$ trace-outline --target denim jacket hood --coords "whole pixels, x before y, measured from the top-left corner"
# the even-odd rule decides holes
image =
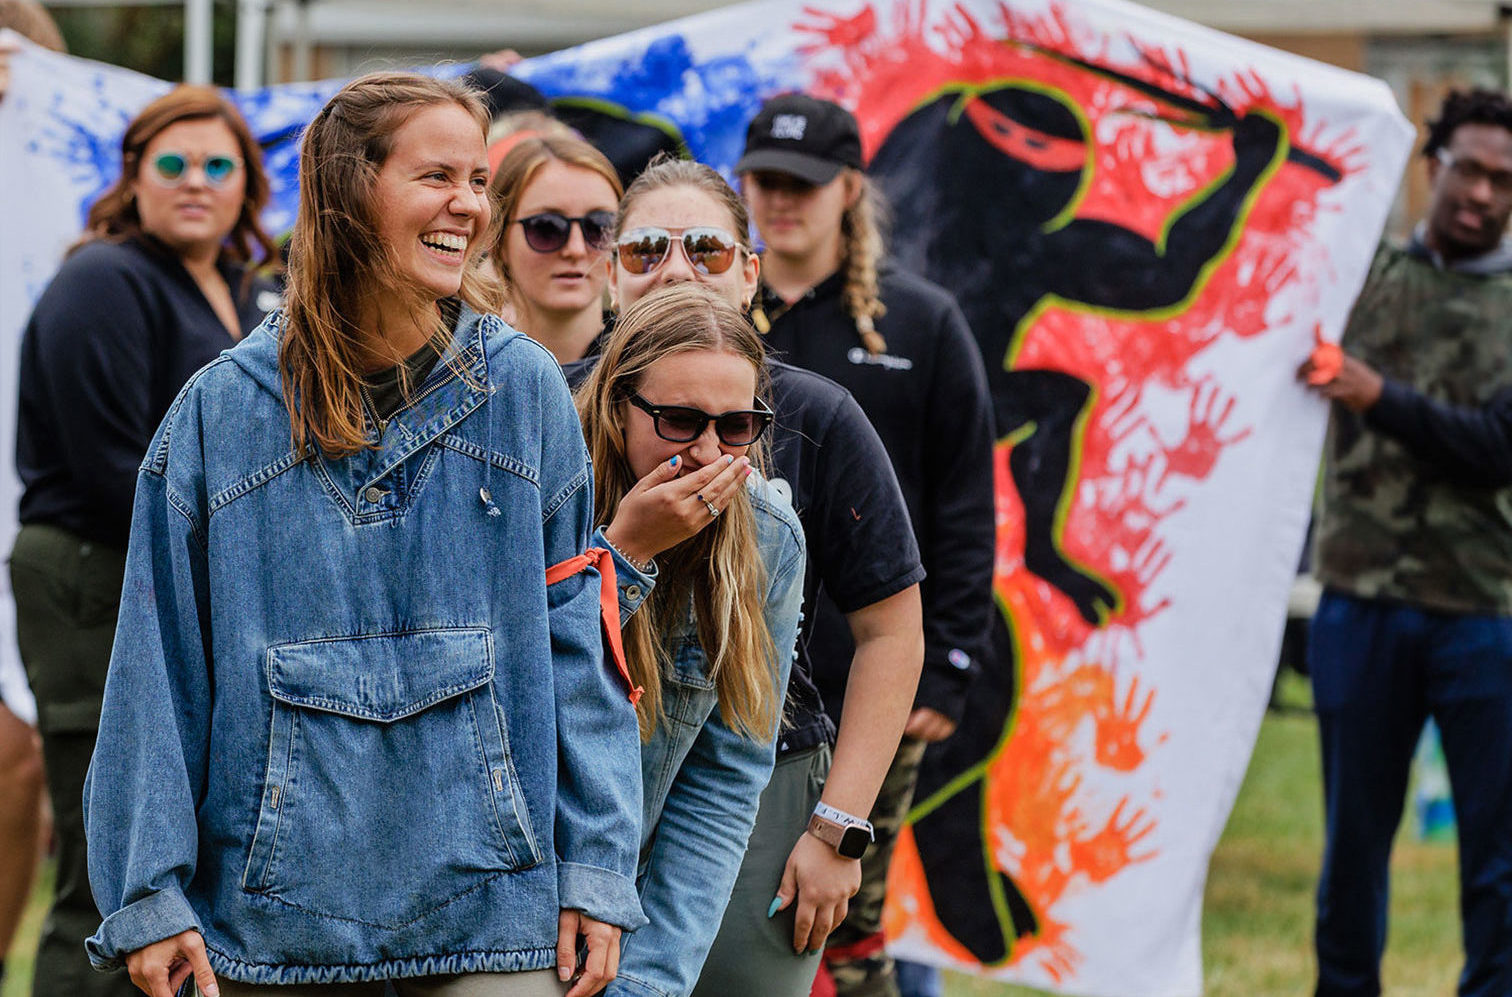
[[[97,968],[116,968],[128,952],[192,927],[203,933],[215,971],[255,984],[327,983],[443,973],[528,971],[554,966],[559,908],[571,907],[631,930],[646,923],[633,885],[641,804],[636,720],[623,683],[604,660],[595,569],[547,587],[544,569],[587,548],[592,522],[591,469],[566,384],[549,353],[496,318],[462,310],[451,348],[400,413],[370,428],[375,447],[341,459],[295,457],[278,374],[278,314],[189,380],[156,434],[139,475],[120,618],[85,801],[92,888],[106,920],[86,945]]]

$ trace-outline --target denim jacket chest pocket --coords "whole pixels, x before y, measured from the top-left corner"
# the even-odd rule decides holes
[[[270,743],[258,818],[243,878],[243,888],[318,914],[393,929],[419,919],[478,886],[480,877],[532,866],[542,859],[511,758],[507,732],[494,695],[494,648],[489,628],[447,628],[320,638],[270,647],[265,657],[272,701]],[[367,891],[362,884],[377,879],[384,886]]]
[[[677,640],[670,662],[670,667],[663,675],[664,706],[668,719],[697,731],[702,727],[717,702],[717,694],[714,679],[708,674],[709,664],[698,638],[697,628],[691,618]]]

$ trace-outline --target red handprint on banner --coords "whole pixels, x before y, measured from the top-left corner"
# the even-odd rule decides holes
[[[1166,462],[1158,487],[1162,486],[1172,474],[1198,479],[1206,478],[1212,471],[1223,449],[1241,441],[1251,435],[1253,428],[1247,427],[1224,437],[1222,433],[1225,424],[1233,414],[1238,399],[1230,395],[1219,409],[1218,400],[1222,393],[1221,387],[1213,381],[1206,380],[1196,383],[1189,404],[1190,419],[1185,437],[1176,445],[1163,445]]]

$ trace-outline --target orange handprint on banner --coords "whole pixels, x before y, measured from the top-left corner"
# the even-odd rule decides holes
[[[1148,690],[1142,702],[1136,707],[1139,691],[1139,680],[1137,675],[1131,679],[1121,708],[1113,709],[1111,703],[1100,704],[1096,713],[1095,736],[1095,758],[1099,764],[1116,771],[1129,772],[1137,769],[1144,760],[1146,754],[1139,744],[1138,735],[1153,706],[1155,695],[1154,690]]]

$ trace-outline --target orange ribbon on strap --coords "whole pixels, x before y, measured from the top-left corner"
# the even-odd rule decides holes
[[[614,664],[629,690],[628,697],[631,704],[637,704],[644,692],[642,687],[635,685],[629,673],[620,630],[616,571],[611,554],[606,548],[593,547],[580,554],[546,568],[545,579],[549,587],[590,567],[597,567],[601,577],[600,605],[602,625]]]

